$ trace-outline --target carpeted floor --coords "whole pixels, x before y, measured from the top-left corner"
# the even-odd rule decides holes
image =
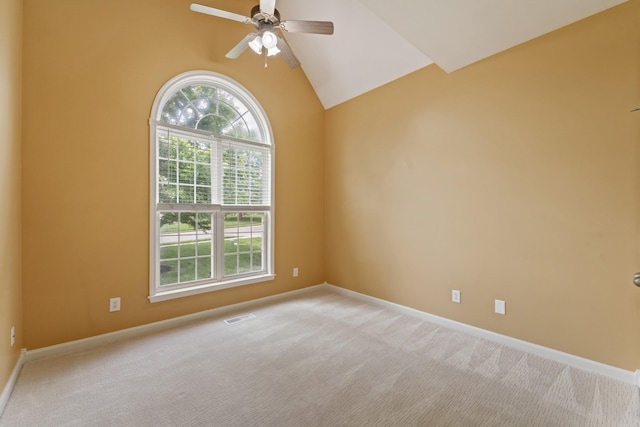
[[[106,345],[88,351],[26,363],[0,422],[1,426],[541,426],[640,426],[640,405],[637,387],[493,343],[323,289],[252,309],[255,317],[230,325],[222,321],[234,315],[197,322],[159,333]]]

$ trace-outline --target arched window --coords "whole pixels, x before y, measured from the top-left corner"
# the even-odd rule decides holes
[[[271,129],[264,111],[252,95],[238,83],[222,75],[207,71],[196,71],[182,74],[167,82],[156,95],[150,120],[151,152],[150,298],[152,302],[273,279],[273,173],[272,168],[274,149]]]

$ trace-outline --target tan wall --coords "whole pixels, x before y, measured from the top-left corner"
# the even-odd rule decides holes
[[[0,0],[0,207],[0,283],[0,391],[4,386],[17,362],[22,343],[21,262],[21,198],[20,191],[21,185],[20,168],[21,160],[20,137],[21,97],[21,72],[22,0]],[[13,325],[16,329],[16,344],[10,347],[10,330]]]
[[[634,271],[639,270],[638,249],[640,112],[631,114],[630,109],[640,104],[640,1],[633,1],[562,29],[451,74],[432,66],[327,111],[325,160],[325,255],[327,282],[473,325],[630,370],[640,368],[639,290],[630,283]],[[494,299],[506,299],[506,317],[494,314]],[[451,289],[462,290],[462,304],[451,304]]]
[[[324,279],[323,250],[323,138],[324,112],[301,69],[290,71],[281,58],[271,59],[266,70],[262,59],[248,51],[236,61],[225,60],[224,54],[252,29],[246,26],[189,11],[190,0],[25,0],[24,65],[24,217],[24,308],[25,348],[32,349],[322,283]],[[263,105],[271,122],[276,142],[276,200],[275,281],[152,304],[148,300],[149,132],[148,121],[154,96],[165,82],[181,72],[203,68],[230,76],[250,90]],[[219,1],[216,6],[248,15],[254,1]],[[122,297],[122,311],[109,314],[109,297]],[[300,268],[300,276],[294,280],[291,268]]]

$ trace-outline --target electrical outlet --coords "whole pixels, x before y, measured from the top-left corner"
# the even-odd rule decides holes
[[[110,298],[110,302],[109,309],[110,312],[120,311],[121,304],[121,300],[120,297],[116,297],[114,298]]]
[[[506,313],[506,302],[502,300],[495,300],[495,313],[503,315],[507,314]]]
[[[15,332],[15,326],[12,326],[10,332],[10,340],[11,346],[14,346],[16,337]]]
[[[294,268],[293,269],[293,277],[298,277],[298,268],[296,267]]]
[[[452,302],[457,303],[461,303],[461,291],[457,290],[452,290]]]

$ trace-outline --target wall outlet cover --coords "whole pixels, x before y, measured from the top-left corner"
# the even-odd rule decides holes
[[[461,303],[461,291],[457,290],[452,290],[452,302],[457,303]]]

